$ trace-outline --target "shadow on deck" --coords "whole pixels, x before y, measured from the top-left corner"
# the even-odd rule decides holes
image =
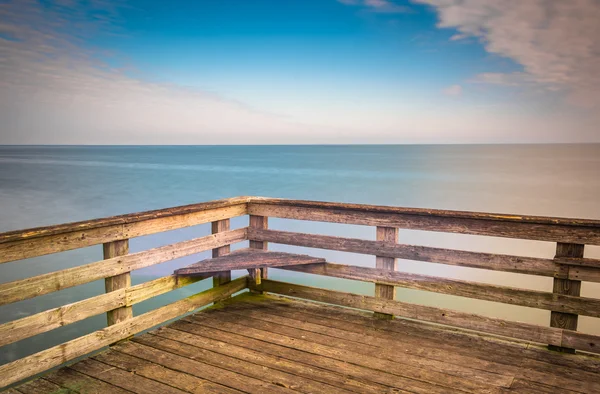
[[[169,325],[113,346],[107,351],[53,372],[8,391],[12,393],[126,393],[292,393],[500,393],[505,392],[528,393],[600,393],[600,358],[584,355],[560,354],[525,342],[504,340],[404,319],[387,320],[374,318],[372,314],[278,296],[244,293],[223,303],[177,321]]]

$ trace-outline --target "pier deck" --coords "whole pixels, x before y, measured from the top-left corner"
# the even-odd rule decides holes
[[[600,283],[600,261],[589,246],[600,247],[600,220],[543,217],[249,197],[236,198],[0,234],[0,279],[4,263],[23,264],[23,272],[28,272],[27,259],[84,248],[93,262],[58,270],[50,264],[28,277],[0,283],[0,305],[7,314],[0,326],[0,352],[34,336],[44,343],[53,330],[105,313],[106,324],[89,333],[76,332],[65,341],[0,365],[0,388],[10,393],[180,393],[184,392],[309,393],[600,393],[600,336],[578,329],[579,315],[600,321],[600,298],[581,293],[583,282]],[[544,290],[408,272],[402,260],[551,278]],[[105,292],[83,299],[72,297],[58,306],[24,316],[10,305],[101,280],[105,283]],[[395,296],[397,287],[490,302],[486,314],[413,303]],[[297,220],[372,227],[372,237],[354,238],[268,228],[269,218],[290,224]],[[451,233],[457,246],[481,240],[481,251],[442,248],[428,245],[399,243],[399,231]],[[211,277],[213,287],[143,313],[134,313],[134,305]],[[131,239],[191,227],[196,237],[131,253],[128,246]],[[493,317],[494,305],[506,304],[547,311],[548,321],[535,323]],[[168,275],[132,285],[132,272],[182,258],[199,262]],[[524,240],[530,245],[545,246],[544,252],[506,250],[514,254],[500,254],[486,248],[491,237]],[[269,279],[269,269],[289,271],[304,283],[333,283],[339,290],[299,285]],[[342,253],[324,259],[313,248],[373,256],[371,265],[350,265]],[[354,294],[345,290],[356,289],[351,280],[371,284],[372,294]],[[269,250],[269,244],[286,245],[286,251]],[[310,255],[297,255],[298,248],[311,248]],[[232,270],[249,274],[232,280]],[[321,282],[322,277],[336,278],[330,282]]]
[[[363,312],[280,297],[245,293],[228,301],[221,307],[211,308],[183,318],[169,325],[115,345],[109,350],[14,388],[10,393],[184,393],[351,393],[557,393],[600,393],[600,357],[560,354],[528,343],[495,338],[404,319],[384,320]]]

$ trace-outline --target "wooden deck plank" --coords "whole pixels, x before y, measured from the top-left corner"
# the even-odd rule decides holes
[[[18,393],[27,394],[45,394],[49,393],[58,394],[72,394],[77,392],[68,389],[44,379],[37,379],[32,381],[31,381],[17,387],[14,392]]]
[[[203,362],[208,363],[217,367],[225,368],[231,371],[283,387],[289,388],[296,391],[306,393],[312,393],[319,392],[323,393],[342,392],[348,392],[325,384],[267,367],[211,351],[194,345],[184,340],[190,338],[178,337],[185,341],[168,339],[164,337],[145,335],[136,339],[135,342],[150,346],[160,350],[167,351],[185,357],[201,359]],[[225,348],[229,344],[223,344]]]
[[[337,334],[332,342],[337,345],[344,339],[353,339],[363,343],[358,349],[365,353],[366,345],[375,346],[380,345],[379,349],[373,350],[367,353],[374,355],[379,354],[391,361],[402,363],[408,362],[425,367],[429,367],[449,373],[456,373],[461,376],[493,384],[494,374],[464,368],[472,365],[474,358],[466,359],[460,357],[460,350],[469,349],[473,346],[466,343],[459,349],[454,348],[442,355],[442,359],[436,363],[427,362],[427,358],[422,354],[411,359],[410,355],[405,353],[416,347],[425,348],[419,341],[407,342],[405,336],[402,341],[395,340],[379,341],[374,337],[369,335],[373,330],[362,326],[360,334],[350,332],[334,328],[324,327],[314,324],[303,322],[304,317],[294,308],[293,312],[284,310],[284,308],[273,308],[267,303],[266,308],[257,309],[255,303],[247,303],[245,308],[243,302],[238,302],[229,306],[228,313],[242,311],[247,316],[266,320],[284,326],[289,323],[290,327],[325,333],[329,335]],[[558,366],[541,361],[524,358],[514,354],[509,358],[502,356],[502,362],[488,363],[486,370],[505,374],[502,387],[508,387],[512,381],[512,376],[537,382],[556,387],[561,387],[560,380],[566,379],[565,383],[571,387],[586,392],[600,392],[600,379],[597,374],[566,367]],[[389,356],[389,352],[396,354],[402,354],[402,358]],[[290,316],[294,316],[297,320],[286,321]],[[400,345],[405,345],[408,349],[398,349]],[[328,321],[330,319],[320,319],[319,322]],[[465,372],[471,374],[465,376]]]
[[[176,270],[174,274],[184,276],[211,273],[233,270],[260,268],[277,267],[318,263],[324,263],[326,259],[305,255],[245,248],[238,250],[229,254],[204,260]]]
[[[132,392],[76,371],[70,368],[62,368],[43,377],[48,380],[63,387],[65,387],[75,391],[81,394],[129,394]]]
[[[252,350],[233,345],[230,343],[221,342],[208,338],[181,331],[166,328],[163,330],[158,330],[152,334],[160,338],[159,341],[164,338],[188,344],[193,348],[190,350],[186,349],[186,352],[194,352],[196,347],[234,357],[249,362],[261,367],[262,371],[274,370],[289,373],[297,379],[299,383],[293,383],[294,389],[299,391],[314,392],[330,392],[333,390],[340,393],[352,393],[353,391],[347,390],[336,385],[324,384],[318,380],[313,379],[314,375],[318,372],[313,369],[304,367],[300,364],[295,364],[284,359],[274,357]],[[268,380],[272,381],[272,376],[267,372]]]
[[[600,357],[595,355],[587,355],[581,354],[575,355],[561,354],[549,351],[544,347],[531,345],[521,341],[500,339],[483,334],[473,333],[467,333],[458,329],[453,329],[405,319],[397,319],[392,322],[383,322],[372,319],[372,313],[365,312],[331,305],[325,305],[307,301],[293,300],[287,297],[269,295],[268,304],[260,302],[258,298],[253,298],[257,306],[279,305],[285,308],[293,308],[294,312],[301,309],[305,313],[312,314],[321,319],[323,324],[328,326],[341,323],[347,328],[355,327],[358,332],[363,332],[365,325],[384,331],[421,338],[421,342],[425,347],[430,343],[434,343],[438,346],[450,345],[452,349],[462,350],[462,343],[466,340],[476,342],[477,346],[469,350],[469,354],[478,353],[484,355],[497,355],[504,359],[515,355],[566,367],[578,369],[600,374]]]
[[[119,348],[119,351],[150,361],[157,363],[171,369],[186,373],[209,381],[245,392],[260,393],[264,392],[275,393],[291,393],[292,390],[232,372],[226,368],[218,367],[205,363],[199,358],[198,360],[164,351],[136,342],[123,343]],[[133,339],[136,341],[144,336]]]
[[[350,377],[348,364],[332,359],[325,359],[316,355],[280,345],[265,342],[236,333],[224,331],[200,324],[181,320],[169,325],[168,330],[176,330],[181,331],[205,338],[209,338],[229,344],[234,344],[242,348],[252,349],[284,361],[287,360],[300,369],[307,368],[308,373],[314,372],[311,378],[330,384],[360,393],[380,393],[388,391],[391,386]],[[159,329],[156,334],[163,335],[164,331]]]
[[[542,393],[600,393],[600,357],[554,353],[536,345],[404,319],[384,320],[374,318],[372,313],[269,295],[255,295],[245,294],[125,342],[120,343],[105,352],[50,373],[41,378],[12,389],[12,393],[163,393],[341,393]]]
[[[192,393],[228,393],[232,394],[241,392],[224,386],[215,384],[206,380],[187,374],[169,369],[164,366],[117,351],[127,344],[118,344],[111,348],[113,351],[104,353],[93,358],[106,364],[114,366],[143,377],[161,382],[182,390]]]
[[[286,326],[282,326],[280,322],[275,323],[262,319],[262,315],[240,315],[232,311],[220,310],[209,316],[215,319],[214,315],[219,314],[218,320],[236,323],[242,323],[246,327],[250,327],[267,331],[273,334],[280,334],[292,339],[311,343],[313,349],[324,355],[367,366],[376,370],[385,371],[407,378],[450,388],[459,388],[463,391],[472,393],[483,392],[498,392],[491,385],[440,372],[423,365],[413,365],[402,362],[402,356],[394,356],[386,353],[381,349],[365,344],[360,344],[340,338],[333,338],[329,336],[295,328],[291,322]],[[352,354],[351,360],[348,360],[348,354]]]
[[[226,330],[230,332],[239,332],[260,340],[278,344],[319,355],[324,359],[330,358],[364,368],[352,370],[351,375],[356,376],[416,393],[447,393],[450,387],[440,385],[433,382],[414,379],[402,375],[403,371],[388,363],[384,363],[380,360],[327,346],[265,330],[263,324],[254,324],[250,326],[248,321],[241,321],[237,318],[227,318],[226,313],[218,313],[218,320],[216,313],[208,315],[193,315],[185,320],[202,323],[218,329]],[[462,387],[458,389],[454,386],[454,390],[465,392]],[[426,377],[428,371],[423,371],[422,379]],[[389,369],[394,369],[400,374],[392,373]]]
[[[475,364],[473,360],[452,352],[447,351],[443,352],[439,351],[433,354],[422,352],[415,354],[420,348],[411,343],[410,346],[406,346],[406,342],[393,339],[389,336],[381,337],[373,335],[373,330],[367,328],[358,333],[339,328],[331,328],[320,324],[323,319],[313,319],[306,314],[298,313],[274,307],[258,309],[253,303],[238,302],[228,307],[228,312],[242,313],[246,316],[262,319],[273,323],[296,328],[332,337],[330,341],[344,340],[356,342],[359,350],[368,350],[368,355],[377,355],[394,362],[427,368],[448,374],[500,387],[509,387],[513,380],[512,374],[501,370],[498,364],[488,365]]]
[[[403,340],[407,345],[422,348],[433,345],[454,353],[477,357],[494,363],[507,373],[512,373],[518,378],[523,378],[540,383],[562,387],[566,385],[581,392],[600,392],[600,376],[597,372],[595,364],[588,363],[589,370],[583,370],[575,365],[557,365],[553,360],[560,360],[567,364],[565,358],[572,360],[587,359],[583,356],[571,356],[564,354],[556,354],[543,349],[537,350],[515,347],[515,343],[487,338],[477,335],[468,335],[434,327],[427,327],[421,323],[398,320],[390,323],[378,321],[372,318],[332,307],[295,301],[291,303],[285,300],[270,302],[259,302],[257,298],[253,303],[255,310],[261,306],[264,310],[277,306],[279,314],[286,309],[295,314],[301,309],[306,314],[313,313],[316,319],[327,326],[342,327],[347,330],[352,328],[361,334],[365,333],[366,325],[378,329],[371,331],[375,336],[385,331],[403,335]],[[241,307],[236,303],[231,305],[232,309]],[[590,360],[598,360],[595,356]],[[550,356],[550,360],[543,359]]]
[[[185,392],[165,384],[131,373],[127,371],[101,362],[93,359],[85,359],[71,366],[74,370],[130,391],[141,394],[148,393],[181,394]]]

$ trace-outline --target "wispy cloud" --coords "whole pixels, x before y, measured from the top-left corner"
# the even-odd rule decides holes
[[[443,94],[449,96],[458,96],[462,95],[463,90],[461,85],[456,84],[447,87],[441,91]]]
[[[64,0],[43,5],[35,0],[17,0],[0,4],[0,115],[2,119],[0,143],[136,143],[140,141],[158,143],[211,143],[228,140],[251,142],[258,139],[263,141],[287,133],[301,134],[305,129],[280,117],[259,111],[232,100],[199,90],[174,85],[150,82],[130,76],[98,59],[99,49],[85,46],[86,38],[99,34],[118,34],[118,2],[101,0],[89,1]]]
[[[389,0],[336,0],[339,2],[346,5],[353,6],[359,6],[372,12],[381,13],[402,13],[411,11],[409,7],[402,6],[395,3]]]
[[[564,94],[569,102],[577,106],[600,109],[600,1],[596,0],[508,0],[504,1],[488,0],[414,0],[414,2],[428,4],[434,7],[439,14],[439,27],[457,29],[458,33],[452,39],[460,39],[474,36],[483,42],[487,51],[512,59],[523,66],[523,72],[507,74],[495,73],[485,73],[476,77],[475,81],[516,86],[533,85]]]

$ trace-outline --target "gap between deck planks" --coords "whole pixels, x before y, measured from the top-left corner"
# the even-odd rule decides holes
[[[408,320],[397,319],[390,321],[375,319],[370,314],[342,308],[270,295],[249,295],[245,293],[222,304],[190,316],[159,329],[114,346],[110,350],[12,389],[11,393],[75,392],[116,393],[134,392],[197,393],[263,393],[319,392],[324,393],[437,393],[451,392],[600,393],[600,358],[550,353],[517,341],[506,341],[481,335],[468,334]]]

